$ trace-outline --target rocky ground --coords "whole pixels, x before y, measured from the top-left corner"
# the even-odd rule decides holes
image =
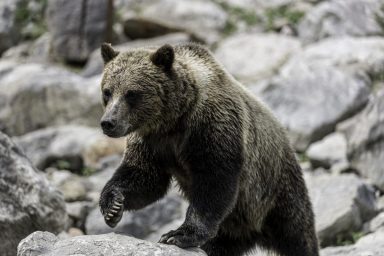
[[[161,201],[137,212],[126,213],[116,230],[105,225],[97,206],[100,191],[119,163],[125,142],[120,139],[110,139],[101,134],[98,125],[101,113],[99,84],[103,65],[99,53],[99,44],[105,41],[110,42],[122,51],[146,45],[172,44],[193,41],[205,44],[232,74],[267,104],[286,127],[302,165],[316,215],[316,226],[322,250],[321,256],[341,256],[384,255],[384,0],[154,0],[80,0],[76,1],[56,0],[0,0],[0,241],[0,255],[60,255],[127,255],[205,255],[197,249],[186,251],[175,247],[156,244],[161,234],[178,226],[183,220],[187,204],[174,189]],[[253,255],[262,255],[257,249]]]

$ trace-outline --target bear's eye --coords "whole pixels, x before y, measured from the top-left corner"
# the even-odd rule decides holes
[[[137,91],[128,91],[125,95],[125,100],[131,105],[132,105],[136,104],[141,96],[141,93]]]
[[[104,104],[107,104],[111,96],[111,91],[108,89],[104,89],[103,92],[103,98]]]

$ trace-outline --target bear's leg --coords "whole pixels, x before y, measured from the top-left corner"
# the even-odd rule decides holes
[[[275,250],[283,256],[317,256],[319,255],[317,247],[317,242],[315,238],[311,238],[311,234],[305,233],[298,234],[297,232],[292,231],[292,227],[282,229],[282,232],[286,232],[284,233],[275,234],[274,240],[278,241],[278,243],[275,243]]]
[[[240,256],[245,255],[246,252],[251,250],[256,244],[255,240],[250,238],[234,238],[219,232],[218,236],[209,241],[201,247],[209,256]]]
[[[140,209],[157,200],[164,196],[169,186],[171,178],[165,171],[153,168],[152,169],[142,168],[127,165],[123,163],[116,171],[112,178],[106,184],[101,194],[99,204],[106,223],[111,227],[115,227],[122,217],[124,210],[133,210]]]
[[[266,227],[268,231],[268,243],[266,246],[277,252],[282,256],[319,256],[317,240],[310,211],[306,214],[299,214],[303,212],[297,211],[297,215],[290,216],[289,218],[283,217],[279,214],[272,214],[267,218]]]

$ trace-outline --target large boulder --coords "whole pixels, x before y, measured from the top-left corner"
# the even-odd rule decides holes
[[[294,146],[299,150],[305,150],[310,143],[320,139],[334,130],[337,123],[350,117],[362,109],[368,101],[372,86],[376,79],[380,79],[381,75],[384,71],[384,39],[376,37],[368,38],[356,38],[345,37],[336,39],[328,39],[304,48],[302,52],[293,55],[280,70],[277,76],[264,82],[264,87],[255,89],[273,109],[278,117],[287,127]]]
[[[99,47],[102,42],[106,41],[110,41],[111,35],[111,30],[113,14],[113,4],[112,0],[94,0],[90,1],[84,0],[73,1],[61,0],[49,0],[47,10],[47,20],[48,28],[52,36],[52,42],[53,54],[58,58],[70,62],[82,62],[86,61],[90,53],[95,49]]]
[[[6,135],[0,132],[0,231],[0,247],[1,255],[8,256],[13,256],[16,252],[17,244],[30,233],[39,230],[44,230],[56,233],[62,232],[65,227],[67,218],[64,201],[61,193],[50,185],[47,180],[41,172],[34,168],[18,146],[11,141]]]
[[[242,82],[246,84],[250,84],[259,80],[271,77],[293,54],[298,53],[301,48],[300,42],[296,39],[290,37],[274,34],[240,34],[228,38],[219,43],[218,47],[215,52],[215,55],[221,63],[225,66],[228,71]]]
[[[102,113],[99,84],[100,84],[100,78],[85,79],[75,74],[56,67],[49,67],[48,65],[32,64],[20,64],[7,62],[0,66],[0,129],[11,135],[19,135],[48,126],[75,123],[94,126],[98,126]]]
[[[309,12],[306,15],[299,25],[298,29],[300,38],[305,42],[309,43],[320,40],[327,37],[336,37],[348,35],[353,36],[362,36],[383,35],[384,33],[383,23],[384,19],[384,0],[334,0],[332,1],[325,1],[314,8]]]
[[[384,191],[384,120],[384,91],[383,89],[373,97],[363,111],[356,116],[338,125],[338,129],[344,133],[347,139],[347,144],[348,158],[351,162],[351,166],[357,170],[365,177],[369,178],[378,188]]]
[[[186,43],[191,41],[191,37],[187,34],[183,33],[168,34],[170,35],[161,36],[149,39],[141,40],[135,40],[122,44],[114,46],[115,49],[121,52],[127,51],[136,48],[144,47],[149,46],[160,46],[164,44],[170,44],[172,45],[180,43]],[[82,73],[83,77],[90,77],[102,73],[103,67],[104,65],[99,48],[91,54],[89,59]]]
[[[322,256],[382,256],[384,251],[384,230],[383,230],[370,234],[361,238],[353,245],[335,247],[331,247],[323,249],[320,254]]]
[[[346,72],[353,73],[359,75],[376,75],[380,76],[384,71],[384,39],[381,37],[356,38],[350,37],[342,37],[338,38],[331,38],[323,40],[315,44],[309,45],[301,52],[293,56],[282,69],[280,72],[286,75],[288,75],[296,70],[301,70],[305,69],[312,70],[317,68],[321,69],[325,67],[332,67],[337,68]]]
[[[316,228],[321,245],[324,246],[335,244],[338,239],[349,238],[352,232],[361,230],[364,222],[374,217],[377,211],[374,192],[373,188],[366,184],[354,174],[346,174],[335,176],[327,174],[315,175],[308,174],[305,176],[309,193],[313,205],[316,218]]]
[[[69,256],[73,255],[96,256],[101,256],[105,255],[114,256],[123,256],[127,255],[144,256],[201,256],[206,256],[206,254],[199,248],[182,249],[172,245],[167,245],[140,240],[132,237],[111,233],[103,235],[99,235],[79,236],[63,240],[59,240],[56,236],[48,232],[35,232],[20,242],[17,255],[20,256]]]
[[[36,167],[40,169],[44,169],[50,166],[57,165],[58,161],[66,161],[68,166],[64,168],[74,171],[80,171],[85,167],[96,168],[100,159],[109,155],[124,153],[125,145],[125,139],[114,139],[103,135],[100,128],[94,128],[76,125],[63,125],[65,126],[51,127],[31,132],[19,137],[15,138],[17,142],[23,149],[26,154]]]
[[[334,130],[337,123],[351,116],[361,109],[367,103],[370,92],[369,84],[369,80],[364,78],[346,73],[334,68],[326,67],[319,69],[299,69],[299,67],[292,72],[286,75],[281,75],[269,81],[268,85],[261,93],[261,97],[273,111],[281,122],[287,127],[289,136],[296,149],[303,152],[309,144],[322,138]]]
[[[137,32],[141,30],[142,37],[147,37],[146,32],[150,35],[159,35],[175,31],[185,31],[190,33],[210,44],[218,40],[221,32],[226,27],[227,16],[226,12],[218,5],[214,1],[192,0],[158,0],[154,1],[130,1],[132,2],[123,15],[128,36],[132,35],[133,31]],[[149,23],[152,29],[148,29]],[[156,32],[154,28],[160,29]]]

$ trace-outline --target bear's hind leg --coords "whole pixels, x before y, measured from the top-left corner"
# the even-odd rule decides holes
[[[268,219],[267,224],[269,230],[268,243],[269,241],[268,247],[282,256],[317,256],[319,255],[316,235],[313,227],[312,220],[306,220],[304,216],[301,218],[297,216],[289,219],[285,218],[281,218],[281,216],[276,215],[273,217]]]
[[[223,234],[219,232],[219,233],[216,237],[209,241],[201,247],[207,254],[209,256],[240,256],[245,255],[246,252],[251,250],[256,244],[252,239],[238,238],[233,238],[227,235]]]

